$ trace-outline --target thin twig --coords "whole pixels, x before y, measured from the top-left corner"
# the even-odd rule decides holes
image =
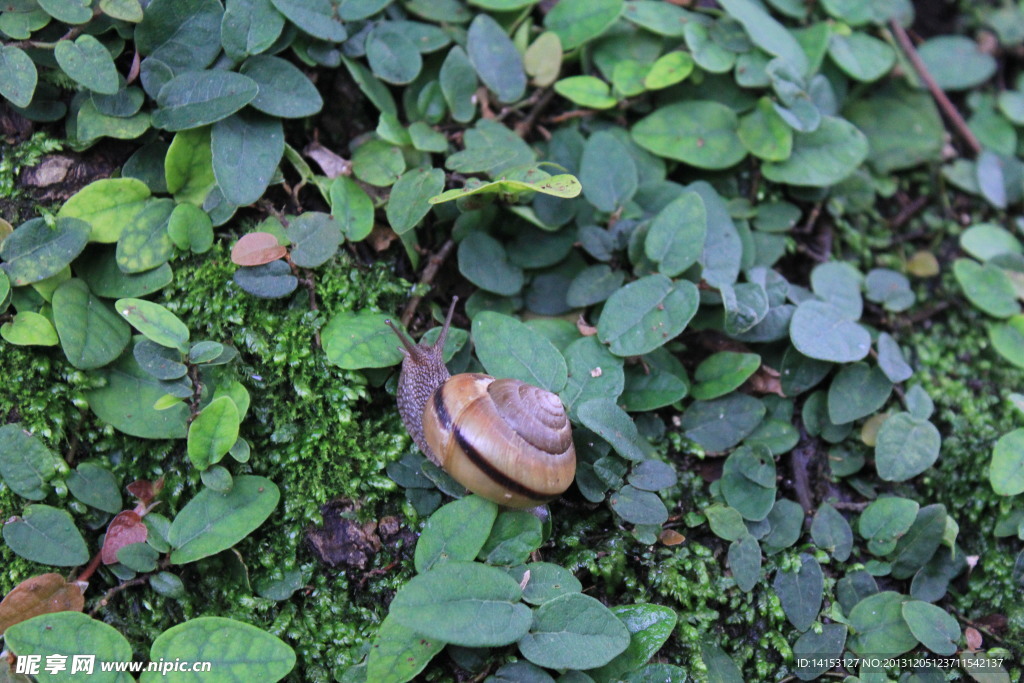
[[[130,587],[143,584],[149,581],[151,575],[145,574],[119,584],[108,590],[104,595],[93,607],[89,613],[89,617],[94,617],[101,608],[105,607],[114,596],[120,592]]]
[[[435,255],[431,256],[426,267],[424,269],[420,279],[419,284],[424,285],[430,285],[433,281],[445,260],[453,249],[455,245],[453,240],[449,238],[442,246]],[[401,321],[404,326],[408,326],[417,308],[423,297],[419,294],[411,298],[407,304],[401,316]]]
[[[545,119],[545,123],[555,124],[576,118],[582,118],[591,116],[596,114],[597,110],[581,109],[573,110]]]
[[[959,112],[949,99],[930,73],[914,47],[910,38],[897,19],[891,19],[890,24],[891,29],[904,53],[936,101],[956,130],[976,155],[981,154],[982,146],[969,127]]]
[[[515,132],[521,137],[526,137],[533,128],[539,115],[548,105],[552,100],[555,94],[553,90],[548,87],[537,100],[524,119],[515,126]]]
[[[927,205],[929,201],[929,197],[925,196],[919,196],[914,200],[905,205],[893,219],[889,223],[890,229],[898,229],[909,220],[919,211]]]

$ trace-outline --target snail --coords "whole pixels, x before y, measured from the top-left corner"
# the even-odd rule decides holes
[[[397,400],[400,416],[408,431],[423,454],[468,489],[484,498],[510,508],[535,508],[555,498],[568,488],[574,477],[576,460],[569,420],[559,396],[516,379],[497,379],[481,373],[462,373],[451,376],[444,363],[442,353],[456,303],[456,296],[449,309],[440,335],[433,345],[417,344],[389,320],[385,321],[401,340],[404,359],[398,383]]]

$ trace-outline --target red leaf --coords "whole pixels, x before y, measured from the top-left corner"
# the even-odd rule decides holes
[[[39,615],[64,611],[81,611],[85,605],[82,590],[82,584],[76,582],[68,583],[61,574],[47,573],[24,580],[12,590],[0,603],[0,636],[12,625]]]
[[[148,531],[140,516],[132,511],[122,511],[111,521],[108,527],[101,552],[102,563],[109,565],[118,562],[117,553],[120,548],[135,543],[146,542]]]
[[[233,247],[231,253],[231,259],[233,263],[243,266],[259,266],[280,259],[286,255],[288,249],[278,243],[277,237],[269,233],[263,232],[255,232],[244,235]]]
[[[163,485],[163,479],[162,477],[155,482],[151,482],[147,480],[137,480],[131,483],[126,487],[129,493],[137,499],[145,506],[149,505],[162,489]]]

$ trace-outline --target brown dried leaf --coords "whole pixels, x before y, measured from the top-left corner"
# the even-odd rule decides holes
[[[126,488],[129,493],[144,505],[148,505],[152,501],[155,496],[154,487],[153,483],[147,480],[136,480],[129,484]]]
[[[970,650],[973,651],[979,650],[982,646],[982,635],[978,630],[972,627],[967,627],[964,632],[967,645]]]
[[[0,636],[4,633],[9,627],[36,616],[63,611],[82,611],[84,605],[83,584],[78,582],[68,583],[61,574],[47,573],[24,580],[11,591],[0,603]]]
[[[687,539],[680,533],[671,529],[665,529],[659,534],[659,539],[661,543],[667,546],[674,546],[682,543]]]
[[[276,236],[265,232],[255,232],[244,235],[232,248],[231,257],[232,262],[241,266],[256,266],[265,264],[284,257],[287,253],[287,248],[279,244]]]
[[[102,562],[108,565],[118,562],[117,553],[122,547],[135,543],[146,542],[148,531],[140,516],[135,511],[122,511],[115,516],[108,526],[101,553]]]
[[[782,397],[786,397],[781,387],[780,374],[777,370],[762,364],[754,374],[748,379],[747,383],[750,389],[751,393],[760,395],[772,393]]]
[[[351,175],[351,161],[345,159],[331,150],[317,142],[312,142],[303,151],[306,156],[314,160],[321,168],[326,176],[332,179],[342,175]]]
[[[576,326],[581,335],[585,337],[597,335],[597,330],[596,326],[592,326],[587,323],[582,314],[581,314],[576,322]]]
[[[389,227],[381,224],[376,224],[367,239],[374,250],[378,252],[382,252],[388,249],[390,245],[394,240],[398,239],[398,235]]]

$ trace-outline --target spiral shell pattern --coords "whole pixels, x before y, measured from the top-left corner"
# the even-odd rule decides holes
[[[473,492],[508,507],[521,508],[535,507],[558,496],[569,487],[575,475],[575,454],[569,420],[558,396],[543,389],[513,379],[498,379],[477,373],[465,373],[452,377],[438,388],[429,399],[423,414],[424,438],[450,475]]]

